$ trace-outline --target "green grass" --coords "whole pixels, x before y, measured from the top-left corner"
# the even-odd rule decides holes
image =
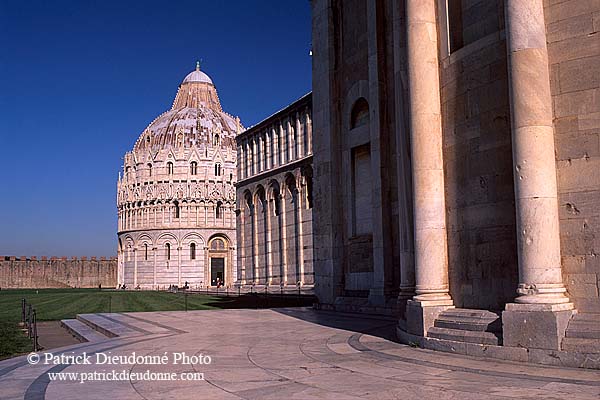
[[[147,291],[121,291],[90,289],[24,289],[20,290],[0,290],[0,321],[9,321],[17,324],[21,319],[21,299],[25,298],[35,308],[38,321],[58,320],[71,318],[75,318],[76,314],[110,312],[177,311],[185,310],[185,296],[181,293],[176,294],[167,292]],[[265,296],[247,295],[226,297],[197,294],[188,294],[187,299],[187,310],[199,310],[233,308],[258,308],[312,305],[313,298],[296,299],[292,296],[281,298],[276,295]]]
[[[114,312],[157,311],[176,311],[185,309],[185,299],[183,295],[165,292],[145,291],[99,291],[95,289],[42,289],[38,290],[0,290],[0,321],[20,322],[21,318],[21,299],[25,298],[35,308],[38,321],[75,318],[76,314],[87,313]],[[188,295],[188,310],[196,310],[221,308],[217,306],[223,302],[222,298],[200,295]]]
[[[14,322],[4,321],[0,321],[0,360],[12,356],[28,352],[32,350],[32,340],[27,338]]]

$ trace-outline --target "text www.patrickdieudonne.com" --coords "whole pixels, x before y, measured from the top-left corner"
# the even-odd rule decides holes
[[[204,381],[204,373],[200,372],[183,372],[179,373],[171,372],[153,372],[148,370],[144,371],[135,372],[127,370],[112,370],[108,371],[72,372],[47,372],[50,381],[67,381],[85,383],[83,382],[102,381]]]

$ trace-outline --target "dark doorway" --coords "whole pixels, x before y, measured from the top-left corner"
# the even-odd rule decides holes
[[[219,282],[221,286],[224,284],[224,258],[216,258],[212,257],[211,260],[211,286],[217,286]]]

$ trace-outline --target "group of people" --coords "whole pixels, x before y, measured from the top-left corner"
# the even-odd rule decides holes
[[[223,287],[223,283],[220,278],[221,277],[217,277],[217,278],[213,280],[213,286],[217,286],[217,288]],[[178,285],[170,285],[168,289],[169,292],[176,292],[180,289]],[[189,290],[190,289],[189,282],[187,281],[186,280],[184,285],[181,289],[185,290]],[[117,288],[119,290],[126,290],[127,288],[126,284],[119,284]],[[137,285],[135,289],[139,290],[141,289],[139,285]],[[98,287],[101,288],[101,286]]]

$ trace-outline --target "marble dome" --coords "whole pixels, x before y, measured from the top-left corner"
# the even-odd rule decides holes
[[[171,108],[154,119],[140,134],[131,151],[126,153],[117,186],[118,230],[118,284],[130,288],[162,289],[171,285],[201,287],[221,284],[230,285],[236,280],[235,229],[236,135],[244,130],[238,119],[223,111],[214,83],[196,64],[196,70],[187,75],[180,85]]]

